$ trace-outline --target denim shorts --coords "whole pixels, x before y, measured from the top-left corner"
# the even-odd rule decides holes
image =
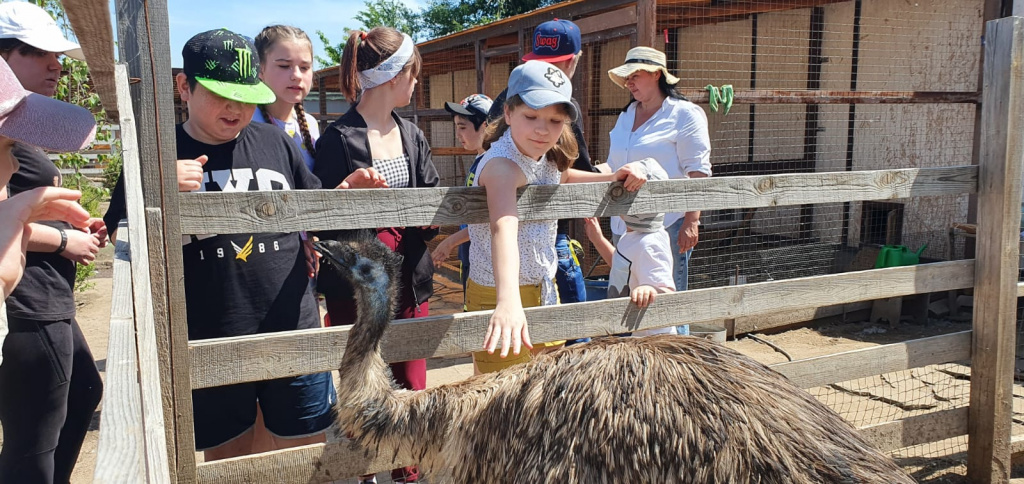
[[[268,430],[277,437],[294,438],[309,436],[326,430],[334,420],[333,405],[337,399],[330,371],[316,374],[193,390],[192,396],[193,402],[196,450],[206,450],[226,443],[248,431],[255,423],[257,415],[257,403],[262,410],[264,422]]]

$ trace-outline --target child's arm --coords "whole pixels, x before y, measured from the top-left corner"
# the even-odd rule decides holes
[[[613,173],[594,173],[577,170],[571,168],[562,173],[561,183],[578,183],[599,182],[622,181],[626,189],[630,191],[635,191],[640,189],[647,180],[647,171],[644,167],[641,162],[634,162],[625,165]]]
[[[511,347],[513,354],[519,354],[522,343],[532,350],[533,346],[530,339],[519,290],[519,250],[517,241],[519,224],[516,200],[516,189],[527,184],[522,172],[511,160],[496,158],[490,160],[478,176],[478,185],[486,187],[488,206],[492,236],[491,246],[496,295],[496,307],[491,317],[483,347],[491,354],[501,342],[501,357],[506,357]],[[508,182],[516,179],[516,183]]]
[[[601,257],[610,264],[613,259],[615,249],[612,243],[605,238],[600,227],[598,219],[594,217],[589,217],[584,219],[585,229],[588,238],[598,251]]]
[[[631,301],[641,309],[648,307],[655,299],[657,294],[673,292],[671,288],[665,287],[657,287],[649,285],[641,285],[631,291]]]
[[[440,267],[449,257],[453,249],[462,244],[469,241],[469,236],[468,229],[464,228],[442,240],[431,254],[431,257],[435,267]]]

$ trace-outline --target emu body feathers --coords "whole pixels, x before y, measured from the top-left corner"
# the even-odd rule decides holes
[[[539,356],[529,363],[418,392],[393,389],[380,354],[380,341],[393,316],[393,299],[401,257],[369,237],[319,243],[326,263],[321,270],[333,270],[353,284],[359,310],[340,369],[338,417],[341,428],[369,450],[393,450],[402,463],[417,463],[433,482],[531,482],[836,483],[913,483],[898,466],[868,443],[837,414],[769,368],[726,347],[695,338],[663,335],[641,338],[606,338]]]

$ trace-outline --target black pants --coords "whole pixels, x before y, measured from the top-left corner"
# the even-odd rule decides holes
[[[3,360],[0,366],[0,424],[3,428],[3,443],[0,452],[0,483],[68,483],[94,412],[100,401],[102,393],[102,382],[90,350],[78,324],[74,319],[48,322],[9,318],[10,331],[3,345]]]

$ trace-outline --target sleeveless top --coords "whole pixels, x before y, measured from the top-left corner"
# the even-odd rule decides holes
[[[541,285],[542,305],[557,304],[557,292],[553,283],[557,267],[557,254],[555,248],[557,221],[552,220],[520,222],[517,239],[520,261],[519,286]],[[502,137],[491,145],[490,149],[481,156],[472,185],[479,186],[479,177],[489,160],[496,158],[505,158],[513,161],[525,175],[527,185],[551,185],[560,183],[561,175],[555,163],[547,161],[545,156],[538,161],[530,158],[520,152],[512,140],[509,130]],[[491,242],[492,232],[489,223],[468,225],[470,240],[470,278],[478,284],[489,287],[495,287]]]

